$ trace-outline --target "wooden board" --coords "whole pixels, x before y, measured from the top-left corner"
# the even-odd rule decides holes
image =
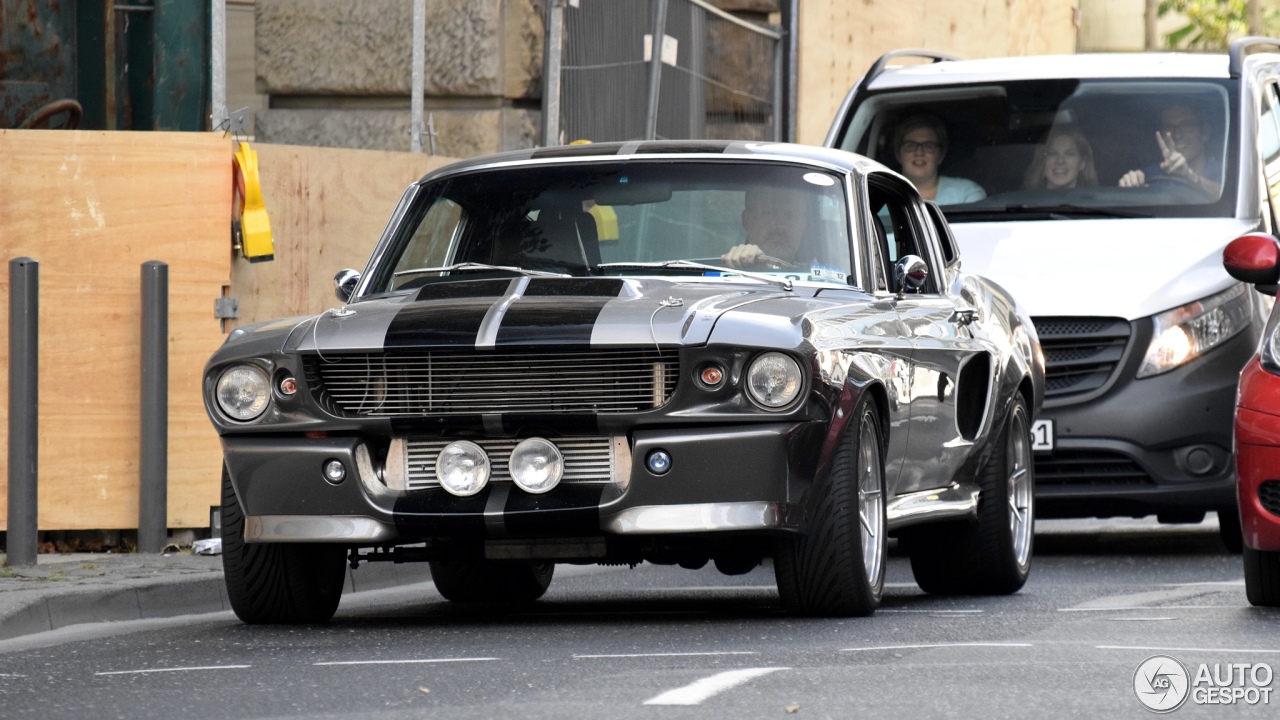
[[[1074,52],[1076,34],[1073,11],[1077,0],[952,0],[943,3],[926,0],[864,0],[855,3],[844,0],[805,1],[799,4],[797,141],[821,145],[846,94],[879,56],[898,48],[927,48],[969,58]]]
[[[6,265],[0,284],[0,369],[0,426],[8,430],[8,359],[9,259],[26,255],[39,261],[39,529],[124,529],[137,528],[139,439],[141,264],[154,259],[168,263],[170,292],[168,523],[171,527],[207,527],[210,507],[219,503],[220,446],[204,411],[200,393],[202,366],[224,338],[212,306],[229,277],[230,142],[220,135],[195,133],[0,130],[0,154],[6,158],[6,172],[0,174],[0,240]],[[0,455],[0,528],[7,525],[7,452]]]
[[[232,293],[239,301],[241,324],[288,316],[317,313],[340,304],[333,293],[333,276],[344,267],[362,270],[405,188],[428,172],[454,160],[424,154],[257,144],[264,198],[271,220],[276,258],[269,262],[252,263],[237,257],[232,268]]]

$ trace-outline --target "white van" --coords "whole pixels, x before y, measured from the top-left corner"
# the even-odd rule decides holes
[[[1039,517],[1157,516],[1163,522],[1196,522],[1215,509],[1228,547],[1241,546],[1232,461],[1232,410],[1238,374],[1257,346],[1270,300],[1229,277],[1222,268],[1221,251],[1235,237],[1256,229],[1275,232],[1280,211],[1280,59],[1278,39],[1248,38],[1233,44],[1228,55],[1130,54],[1023,57],[964,61],[924,50],[895,51],[879,59],[848,95],[825,144],[867,155],[899,169],[941,205],[959,244],[964,267],[1004,285],[1031,313],[1046,355],[1046,400],[1033,432]],[[926,63],[892,68],[891,59],[912,55]]]

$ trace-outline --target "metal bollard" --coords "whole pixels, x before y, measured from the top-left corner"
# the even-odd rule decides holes
[[[162,262],[150,261],[142,264],[142,338],[141,381],[140,496],[138,536],[138,548],[140,553],[161,553],[166,546],[168,538],[167,515],[167,396],[168,374],[168,265]]]
[[[10,260],[8,463],[7,562],[11,567],[36,565],[38,537],[38,315],[39,263],[32,258],[22,257]]]

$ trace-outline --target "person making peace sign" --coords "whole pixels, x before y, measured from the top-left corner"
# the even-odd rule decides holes
[[[1140,170],[1131,170],[1120,178],[1118,185],[1122,187],[1144,187],[1163,178],[1179,178],[1186,183],[1198,188],[1210,197],[1217,198],[1221,190],[1222,163],[1220,159],[1212,158],[1207,154],[1207,144],[1210,138],[1210,127],[1192,107],[1182,104],[1175,104],[1165,109],[1161,114],[1161,128],[1156,134],[1156,139],[1163,157],[1161,162]]]

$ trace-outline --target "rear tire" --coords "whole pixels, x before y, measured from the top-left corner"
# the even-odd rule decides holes
[[[864,396],[847,426],[827,477],[814,483],[806,501],[809,524],[806,533],[780,542],[774,561],[776,579],[783,606],[793,614],[828,617],[872,615],[880,603],[884,584],[887,532],[884,474],[884,450],[878,413],[869,396]]]
[[[1267,607],[1280,607],[1280,551],[1261,551],[1246,547],[1243,550],[1243,559],[1247,600],[1254,606]]]
[[[930,594],[964,594],[987,595],[1010,594],[1020,589],[1029,575],[1034,537],[1034,469],[1030,444],[1030,416],[1024,399],[1017,394],[990,458],[979,474],[980,495],[977,511],[977,523],[952,524],[918,528],[904,535],[915,579],[921,588]]]
[[[336,611],[344,587],[346,550],[343,546],[326,544],[246,543],[243,536],[245,520],[225,465],[222,477],[222,556],[226,588],[234,612],[243,621],[250,624],[288,624],[321,623],[330,619]]]
[[[432,578],[439,593],[453,603],[524,603],[536,601],[546,592],[554,573],[554,564],[512,561],[503,562],[484,560],[461,560],[457,561],[431,561],[430,566]]]

